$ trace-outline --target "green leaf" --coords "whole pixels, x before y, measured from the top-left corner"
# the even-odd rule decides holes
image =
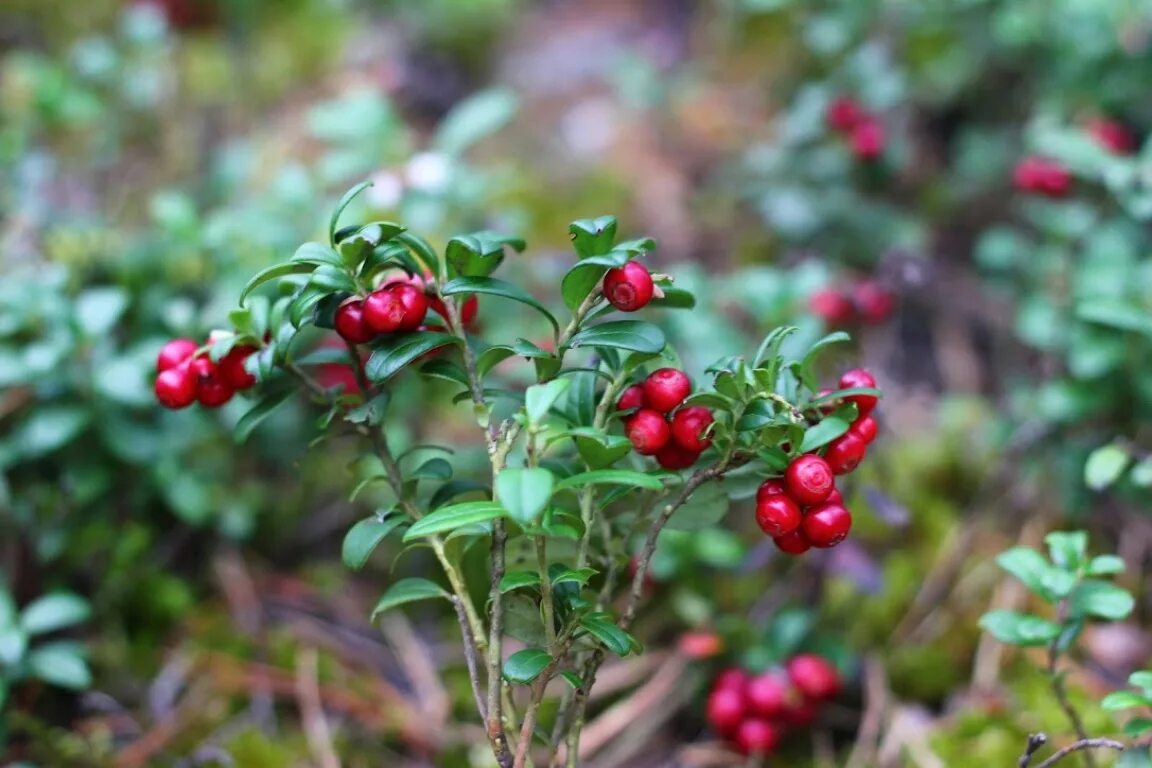
[[[374,351],[365,366],[365,372],[370,381],[376,384],[386,381],[417,359],[434,350],[445,346],[461,343],[459,338],[449,334],[434,332],[417,332],[400,336],[383,344]]]
[[[801,362],[800,371],[800,377],[803,384],[810,389],[814,391],[818,389],[818,385],[814,367],[819,354],[828,347],[835,344],[848,342],[852,339],[849,334],[843,331],[836,331],[826,335],[811,346]]]
[[[130,297],[123,288],[112,286],[85,289],[75,300],[74,313],[79,328],[86,338],[93,339],[103,337],[111,331],[128,307]]]
[[[30,652],[27,659],[29,670],[33,676],[47,683],[72,690],[82,690],[88,688],[92,682],[91,673],[79,647],[75,643],[61,641],[40,646]]]
[[[1125,749],[1115,763],[1114,768],[1152,768],[1152,749],[1145,745],[1134,745]]]
[[[586,258],[607,253],[611,248],[616,236],[617,224],[616,218],[612,216],[601,216],[594,219],[583,219],[572,222],[569,226],[569,234],[575,250],[581,258]]]
[[[575,312],[600,282],[608,270],[622,266],[630,260],[630,254],[622,251],[613,251],[603,255],[593,256],[583,259],[568,270],[561,282],[561,296],[567,308]]]
[[[1089,575],[1095,576],[1117,574],[1123,573],[1126,567],[1124,562],[1120,557],[1113,555],[1101,555],[1092,558],[1087,565],[1086,572]]]
[[[1115,621],[1126,618],[1134,608],[1134,597],[1126,590],[1112,583],[1099,580],[1089,579],[1078,584],[1069,597],[1069,608],[1071,616],[1091,616]]]
[[[514,520],[525,526],[534,524],[547,506],[552,494],[555,478],[549,470],[539,467],[534,468],[507,468],[501,471],[495,480],[495,494],[497,500]]]
[[[466,387],[470,386],[467,373],[463,367],[455,362],[441,358],[436,358],[422,365],[418,371],[421,375],[444,380]]]
[[[556,490],[578,488],[588,485],[623,485],[637,487],[652,490],[663,490],[665,484],[659,477],[640,472],[630,470],[608,469],[601,469],[581,473],[562,479],[556,483]]]
[[[369,400],[348,410],[344,416],[344,420],[350,423],[374,426],[381,424],[387,411],[387,407],[391,399],[391,394],[388,390],[384,390]]]
[[[90,607],[88,601],[81,597],[72,593],[56,592],[41,597],[26,606],[21,613],[20,620],[21,628],[29,635],[43,634],[78,624],[86,620],[90,614]]]
[[[441,506],[446,502],[465,494],[483,492],[486,496],[490,495],[490,488],[482,483],[470,480],[453,480],[440,487],[433,495],[429,502],[429,509],[435,509]]]
[[[1073,531],[1067,532],[1055,531],[1046,535],[1045,539],[1051,560],[1058,566],[1070,571],[1077,570],[1083,565],[1087,550],[1087,534],[1082,531]]]
[[[1143,689],[1146,695],[1152,696],[1152,671],[1146,670],[1141,670],[1131,674],[1127,681],[1132,685]]]
[[[667,309],[691,309],[695,308],[697,302],[695,296],[690,292],[684,289],[668,287],[662,287],[663,296],[652,300],[649,306]]]
[[[240,294],[239,305],[243,307],[246,299],[251,292],[261,285],[271,280],[289,275],[311,273],[316,269],[315,265],[299,262],[287,262],[269,267],[259,272],[249,280]]]
[[[90,422],[90,414],[81,408],[69,406],[41,406],[33,411],[12,436],[12,443],[22,458],[33,459],[50,453],[66,445],[83,432]]]
[[[263,395],[259,401],[238,420],[233,431],[234,440],[238,444],[244,443],[257,426],[292,397],[295,392],[295,388],[286,384]]]
[[[550,568],[550,580],[553,585],[557,585],[569,583],[585,586],[593,575],[598,572],[591,568],[585,568],[575,569],[567,567],[554,563]]]
[[[579,690],[583,684],[582,678],[572,670],[561,671],[560,676],[575,690]]]
[[[543,384],[538,384],[528,387],[525,393],[525,406],[527,418],[530,426],[537,426],[542,423],[549,411],[556,402],[571,386],[572,380],[567,378],[553,380]]]
[[[805,431],[804,438],[800,449],[801,453],[806,453],[829,443],[847,432],[851,426],[849,422],[833,415],[823,418],[819,423]]]
[[[374,515],[356,523],[348,532],[344,538],[342,546],[342,560],[345,566],[352,570],[361,570],[374,550],[388,535],[405,522],[405,518],[400,515]]]
[[[500,593],[506,593],[521,588],[540,585],[541,581],[541,576],[537,571],[531,570],[518,570],[514,571],[509,571],[502,577],[499,586]]]
[[[1089,488],[1098,491],[1104,490],[1118,480],[1131,461],[1131,456],[1122,446],[1111,444],[1096,449],[1089,456],[1085,464],[1084,474],[1085,482]]]
[[[374,184],[370,181],[365,181],[356,185],[344,193],[336,205],[331,216],[328,228],[330,241],[333,247],[337,245],[337,240],[336,235],[338,227],[339,218],[351,202],[362,192]]]
[[[1152,338],[1152,316],[1143,308],[1119,302],[1113,299],[1095,299],[1082,302],[1076,306],[1076,316],[1083,321],[1094,323],[1125,331],[1136,332]]]
[[[1013,547],[997,556],[996,561],[1000,567],[1020,580],[1029,590],[1051,602],[1066,597],[1076,581],[1074,575],[1054,567],[1038,552],[1026,547]]]
[[[625,631],[612,621],[610,615],[603,613],[593,613],[583,616],[578,624],[585,629],[609,650],[620,656],[624,656],[631,652],[637,645],[636,641]]]
[[[22,660],[27,649],[28,641],[28,636],[18,625],[8,627],[0,627],[0,666],[14,666]]]
[[[524,684],[532,683],[553,661],[553,657],[544,651],[536,648],[527,648],[513,654],[504,662],[503,673],[504,678],[513,683]]]
[[[494,345],[487,348],[477,356],[476,361],[477,372],[481,378],[485,376],[497,365],[504,360],[515,355],[516,351],[512,347],[504,345]]]
[[[1147,698],[1134,692],[1126,691],[1116,691],[1105,696],[1100,703],[1101,708],[1110,711],[1116,711],[1139,707],[1145,707],[1152,704]]]
[[[1060,634],[1060,625],[1037,616],[1011,611],[1000,610],[987,613],[980,619],[979,626],[1002,642],[1019,646],[1041,646],[1050,642]]]
[[[779,355],[784,341],[799,330],[796,326],[782,326],[771,331],[763,340],[753,360],[753,367],[758,368],[767,361],[771,364]]]
[[[411,478],[421,478],[441,480],[445,481],[450,480],[453,474],[453,468],[450,462],[440,457],[429,458],[410,474]]]
[[[370,617],[373,621],[382,613],[403,604],[434,598],[450,598],[449,594],[437,584],[429,580],[421,578],[406,578],[398,581],[389,588],[379,600],[373,610]]]
[[[1138,487],[1145,488],[1152,486],[1152,457],[1148,457],[1141,460],[1134,465],[1129,475],[1129,479]]]
[[[678,508],[668,520],[665,527],[671,530],[694,531],[714,525],[721,521],[728,511],[730,502],[729,497],[718,483],[710,483],[696,490],[683,505]]]
[[[829,404],[851,395],[872,395],[878,398],[883,398],[883,393],[880,389],[871,387],[851,387],[853,388],[838,389],[826,395],[810,400],[808,405],[815,406]]]
[[[610,466],[632,450],[632,442],[627,438],[620,435],[610,435],[602,431],[589,428],[576,428],[568,432],[573,438],[581,458],[593,469]]]
[[[459,277],[450,281],[441,288],[441,295],[450,296],[460,294],[486,294],[506,298],[532,307],[542,313],[556,331],[560,332],[558,322],[544,305],[525,291],[514,284],[490,277]]]
[[[1135,739],[1139,738],[1152,731],[1152,719],[1140,717],[1131,720],[1124,725],[1123,730],[1128,737]]]
[[[289,262],[310,264],[316,267],[326,266],[343,270],[345,265],[341,257],[330,247],[318,242],[307,242],[299,246]]]
[[[518,99],[510,88],[492,88],[478,92],[457,103],[440,122],[431,144],[436,150],[452,155],[460,154],[478,141],[494,133],[511,120],[518,108]]]
[[[748,404],[734,426],[737,432],[755,431],[772,426],[783,426],[792,423],[787,415],[778,412],[773,402],[757,399]]]
[[[454,237],[448,243],[445,249],[445,256],[457,276],[486,278],[498,268],[505,258],[505,247],[509,245],[518,250],[524,250],[524,240],[502,236],[492,232],[485,231]]]
[[[592,347],[606,347],[638,352],[657,353],[663,350],[666,345],[666,338],[658,326],[642,321],[625,320],[605,323],[585,328],[574,335],[568,343],[569,348]]]
[[[475,501],[440,507],[413,524],[405,534],[403,539],[405,542],[469,525],[485,522],[508,515],[506,511],[499,503],[491,501]]]

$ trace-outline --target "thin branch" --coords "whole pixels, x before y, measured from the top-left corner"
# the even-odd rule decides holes
[[[1083,742],[1090,739],[1082,720],[1068,698],[1064,683],[1064,677],[1058,672],[1057,667],[1060,654],[1059,643],[1062,632],[1048,644],[1047,650],[1047,671],[1054,697],[1070,722],[1079,740]],[[1057,620],[1061,625],[1065,622],[1068,604],[1066,597],[1057,607]],[[1091,752],[1087,751],[1082,754],[1086,768],[1096,768],[1095,759]]]
[[[482,691],[478,668],[478,655],[477,648],[471,633],[463,633],[464,641],[465,658],[470,682],[477,709],[483,720],[487,721],[487,708]],[[469,621],[462,602],[458,596],[452,596],[452,602],[462,626],[467,626]]]
[[[1092,749],[1110,749],[1123,752],[1126,748],[1124,744],[1115,740],[1104,738],[1083,738],[1059,750],[1040,763],[1034,768],[1050,768],[1073,753],[1083,751],[1085,757],[1090,755]],[[1025,751],[1018,760],[1017,768],[1030,768],[1035,753],[1041,749],[1048,741],[1047,736],[1042,733],[1030,734]]]

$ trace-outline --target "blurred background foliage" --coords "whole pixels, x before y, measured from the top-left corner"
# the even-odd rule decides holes
[[[952,2],[749,0],[568,3],[544,0],[7,0],[0,11],[0,758],[27,765],[316,765],[314,698],[319,698],[343,765],[486,765],[482,740],[462,722],[469,696],[448,615],[419,611],[372,628],[366,610],[391,572],[375,565],[353,578],[338,563],[342,532],[379,500],[371,489],[349,502],[356,479],[352,445],[312,444],[314,414],[304,402],[279,412],[239,448],[229,431],[247,406],[161,414],[149,390],[155,352],[167,337],[203,334],[224,324],[246,277],[318,233],[336,196],[361,178],[375,181],[356,213],[400,220],[440,244],[457,232],[488,228],[526,236],[531,247],[517,264],[519,279],[551,300],[565,266],[567,221],[614,212],[631,235],[652,234],[661,245],[653,264],[701,296],[698,311],[659,316],[692,374],[719,354],[740,353],[775,324],[798,324],[797,345],[844,324],[859,342],[835,364],[862,359],[886,389],[878,457],[849,487],[861,535],[826,557],[787,564],[763,546],[745,501],[716,530],[666,536],[654,564],[653,602],[639,628],[651,653],[608,670],[593,765],[730,765],[703,724],[700,701],[712,671],[733,660],[763,667],[789,626],[853,671],[850,695],[811,732],[786,747],[790,765],[1013,765],[1027,731],[1063,725],[1030,661],[980,637],[980,613],[1023,603],[990,561],[998,550],[1063,525],[1084,526],[1127,561],[1139,604],[1134,620],[1089,634],[1073,688],[1085,700],[1120,683],[1152,650],[1139,574],[1150,558],[1148,417],[1152,411],[1152,236],[1152,101],[1152,11],[1127,0],[967,0]],[[451,442],[466,429],[467,416],[413,376],[401,382],[394,436],[400,443]],[[827,316],[814,297],[865,283],[887,296],[887,310],[865,322]],[[1013,186],[1013,166],[1030,154],[1058,162],[1070,177],[1067,194],[1044,197]],[[879,130],[873,155],[828,125],[830,105],[850,96]],[[686,661],[677,639],[690,629],[719,633],[721,658]],[[524,316],[480,309],[484,334],[524,333]],[[679,694],[650,705],[654,670],[677,675]],[[884,738],[871,745],[857,731],[866,716],[882,717]],[[1110,717],[1087,706],[1093,728],[1115,730]],[[23,616],[35,605],[47,628],[33,633]],[[395,570],[421,572],[420,552],[405,556]]]

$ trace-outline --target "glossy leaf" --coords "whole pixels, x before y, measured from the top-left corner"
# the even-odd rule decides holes
[[[345,566],[353,570],[360,570],[366,563],[371,554],[384,539],[406,521],[403,516],[394,514],[386,516],[374,515],[356,523],[345,536],[342,545],[342,560]]]
[[[555,479],[549,470],[539,467],[534,468],[507,468],[500,472],[495,479],[495,489],[496,499],[512,519],[525,526],[534,524],[543,512],[552,494]]]
[[[435,598],[449,599],[449,595],[442,587],[431,581],[421,578],[406,578],[398,581],[392,585],[378,601],[371,614],[372,621],[382,613],[398,606],[412,602]]]
[[[980,620],[980,626],[1002,642],[1019,646],[1044,646],[1060,634],[1060,625],[1037,616],[1011,611],[1002,610],[986,613]]]
[[[468,525],[489,521],[508,514],[502,506],[492,501],[474,501],[441,507],[415,522],[404,535],[404,541],[410,541],[427,536],[452,530]]]
[[[803,454],[826,445],[847,432],[851,426],[849,422],[834,416],[827,416],[814,426],[806,430],[800,450]]]
[[[635,647],[635,640],[615,623],[608,614],[595,613],[586,615],[580,619],[579,625],[586,630],[610,651],[620,656],[624,656],[630,653]]]
[[[556,483],[556,490],[580,488],[589,485],[622,485],[642,488],[650,490],[662,490],[665,486],[659,477],[636,471],[615,469],[600,469],[581,473],[562,479]]]
[[[338,227],[339,218],[351,202],[362,192],[374,184],[370,181],[365,181],[356,185],[344,193],[336,205],[330,218],[328,230],[330,241],[334,247],[337,243],[336,235]]]
[[[607,347],[637,352],[657,353],[663,350],[666,344],[665,336],[659,327],[647,322],[627,320],[605,323],[585,328],[574,335],[567,344],[572,348],[591,347]]]
[[[524,684],[530,683],[538,677],[553,661],[553,657],[544,651],[536,648],[526,648],[513,654],[504,662],[503,673],[504,678],[513,683]]]
[[[1083,581],[1073,589],[1069,598],[1069,610],[1072,616],[1090,616],[1115,621],[1126,618],[1134,609],[1134,598],[1129,592],[1114,584],[1104,581],[1091,579]]]
[[[541,576],[537,571],[527,570],[518,570],[514,571],[509,571],[502,577],[499,586],[500,593],[506,593],[521,588],[533,586],[538,586],[541,582]]]
[[[238,420],[233,431],[234,440],[238,444],[244,443],[257,426],[293,396],[295,388],[286,384],[272,389],[263,394],[260,400]]]
[[[1117,691],[1109,694],[1102,699],[1100,703],[1101,708],[1110,711],[1116,711],[1140,707],[1146,707],[1152,705],[1152,702],[1146,697],[1131,691]]]
[[[601,216],[594,219],[583,219],[572,222],[569,226],[569,233],[574,249],[582,259],[606,253],[610,250],[615,239],[617,228],[617,219],[612,216]]]
[[[1048,547],[1050,559],[1058,566],[1073,571],[1079,569],[1085,561],[1087,550],[1087,534],[1083,531],[1055,531],[1045,535],[1045,542]]]
[[[541,424],[554,404],[571,386],[572,380],[567,378],[553,380],[543,384],[536,384],[528,387],[525,393],[525,407],[529,425],[537,425]]]
[[[547,308],[534,297],[514,284],[490,277],[457,277],[441,287],[441,295],[450,296],[461,294],[482,294],[496,296],[513,300],[531,307],[542,313],[555,330],[559,331],[558,321],[554,318]]]
[[[365,366],[365,372],[370,381],[377,384],[386,381],[418,358],[438,348],[460,343],[459,338],[449,334],[434,332],[416,332],[392,339],[374,351]]]

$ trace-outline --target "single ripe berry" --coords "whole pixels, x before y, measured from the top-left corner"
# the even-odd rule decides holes
[[[734,735],[744,719],[746,705],[741,691],[733,687],[721,687],[713,690],[708,697],[706,705],[706,717],[710,726],[721,735],[729,736]]]
[[[429,307],[429,300],[423,290],[415,285],[402,283],[390,286],[389,290],[402,306],[404,311],[396,330],[400,332],[411,332],[417,330],[423,322]]]
[[[680,635],[677,645],[679,652],[686,657],[693,659],[702,659],[709,658],[719,655],[724,649],[723,639],[717,633],[710,631],[690,631]]]
[[[256,347],[249,345],[243,345],[232,348],[219,362],[219,373],[224,382],[235,390],[245,390],[255,385],[256,377],[245,369],[245,361],[256,351]]]
[[[855,318],[855,308],[850,297],[843,292],[833,288],[825,288],[817,291],[809,297],[809,310],[831,327],[851,323]]]
[[[643,384],[645,398],[648,407],[662,413],[668,413],[681,404],[686,397],[691,393],[691,383],[687,375],[682,371],[672,368],[663,368],[655,371],[649,375]]]
[[[700,406],[691,406],[677,411],[671,422],[671,428],[672,438],[678,445],[686,450],[698,453],[708,448],[711,444],[711,439],[703,434],[712,424],[714,420],[710,410]]]
[[[831,504],[839,504],[843,505],[844,502],[842,494],[837,488],[834,488],[832,492],[824,503]]]
[[[1025,158],[1018,163],[1013,172],[1013,182],[1015,187],[1021,191],[1039,194],[1054,198],[1064,197],[1070,190],[1071,178],[1067,170],[1058,162],[1035,156]]]
[[[168,341],[161,349],[157,358],[157,372],[162,372],[175,367],[187,361],[199,349],[195,341],[185,338],[179,338]]]
[[[771,478],[763,482],[757,490],[756,499],[758,504],[765,499],[778,494],[783,494],[786,492],[783,480],[775,478]]]
[[[876,384],[875,378],[866,369],[853,369],[844,373],[839,380],[839,387],[843,389],[862,387],[875,388]],[[876,406],[878,398],[874,395],[864,394],[847,395],[844,400],[855,403],[858,411],[858,417],[868,416]]]
[[[867,452],[867,442],[857,433],[851,430],[830,443],[825,453],[824,458],[834,475],[842,475],[850,473],[861,463]]]
[[[373,332],[363,322],[363,302],[356,298],[350,298],[340,305],[335,314],[334,319],[335,330],[343,339],[352,344],[366,343],[374,337]]]
[[[843,541],[849,533],[852,523],[851,513],[842,504],[825,503],[807,510],[803,516],[800,530],[804,538],[810,545],[820,548],[831,548]]]
[[[836,131],[844,133],[850,131],[865,117],[865,113],[856,100],[848,96],[838,96],[830,102],[825,115],[828,126]]]
[[[700,452],[688,450],[670,440],[665,446],[656,452],[654,456],[657,462],[662,468],[672,470],[681,470],[689,468],[699,460]]]
[[[895,297],[875,280],[863,280],[853,285],[852,299],[856,309],[863,321],[868,324],[880,324],[889,318],[895,306]]]
[[[804,698],[815,701],[825,701],[833,698],[840,692],[842,684],[840,674],[834,665],[823,657],[816,654],[801,654],[791,658],[787,663],[786,669],[791,682]]]
[[[200,357],[191,361],[190,367],[192,376],[196,383],[196,398],[201,405],[208,408],[214,408],[222,406],[232,398],[235,390],[222,378],[218,365],[214,363],[207,357]]]
[[[192,373],[189,365],[183,364],[177,366],[161,370],[156,379],[154,385],[155,396],[162,406],[171,409],[180,409],[190,406],[196,399],[196,380]]]
[[[791,533],[799,528],[802,518],[800,509],[794,501],[782,492],[759,500],[756,507],[756,521],[765,534],[774,538],[781,537]]]
[[[741,693],[749,680],[749,675],[743,669],[736,667],[731,667],[722,671],[715,679],[713,685],[713,690],[724,688],[731,688],[736,690]]]
[[[737,748],[744,755],[763,755],[772,751],[780,741],[780,734],[776,727],[766,720],[755,718],[749,718],[740,723],[734,736],[734,741]]]
[[[617,410],[628,410],[645,407],[644,387],[639,384],[634,384],[624,390],[617,402]]]
[[[1136,145],[1132,135],[1122,123],[1108,118],[1096,118],[1087,122],[1086,129],[1096,142],[1113,154],[1129,154],[1134,151]]]
[[[614,307],[625,312],[637,311],[647,305],[654,295],[654,284],[648,269],[636,261],[630,261],[621,267],[610,269],[605,275],[602,285],[603,294]]]
[[[878,430],[877,422],[870,415],[857,420],[850,428],[850,432],[861,438],[864,442],[869,444],[875,440]]]
[[[821,457],[811,454],[805,454],[794,459],[786,470],[784,478],[788,496],[797,503],[804,506],[818,504],[826,500],[834,487],[834,475],[828,463]]]
[[[787,678],[774,671],[770,671],[752,678],[747,684],[744,690],[745,699],[751,714],[771,720],[779,717],[789,705],[792,695],[790,682]]]
[[[858,159],[866,161],[876,160],[883,152],[886,140],[884,128],[879,122],[871,118],[866,118],[853,128],[849,137],[849,142],[852,152]]]
[[[803,534],[802,527],[789,534],[774,538],[773,541],[779,550],[792,555],[798,555],[802,554],[810,549],[811,545],[805,538]]]
[[[669,443],[671,432],[669,425],[664,416],[659,412],[649,409],[641,409],[625,422],[625,432],[637,452],[643,455],[654,455]]]
[[[377,290],[368,295],[363,302],[362,316],[364,325],[374,334],[386,334],[398,331],[405,317],[406,310],[405,306],[397,292],[388,287]]]

